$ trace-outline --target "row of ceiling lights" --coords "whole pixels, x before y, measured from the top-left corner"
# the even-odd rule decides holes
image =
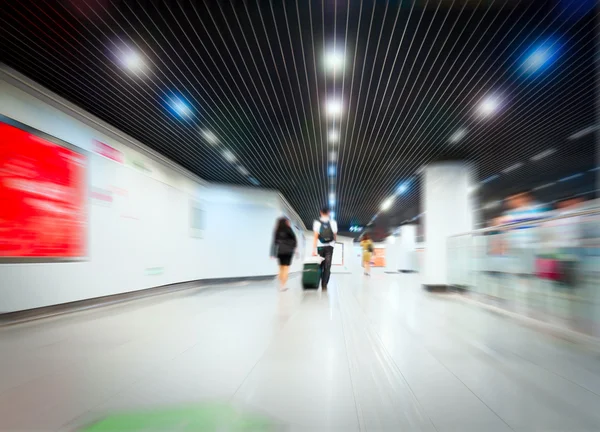
[[[325,112],[327,117],[332,120],[332,124],[327,133],[328,162],[329,194],[328,199],[329,207],[332,209],[330,217],[335,218],[336,194],[336,181],[338,153],[336,146],[340,138],[340,132],[339,125],[342,123],[340,119],[343,113],[343,102],[338,96],[334,95],[333,97],[327,99],[325,106]],[[325,53],[323,61],[326,72],[333,76],[334,82],[335,89],[335,79],[339,77],[344,71],[345,59],[344,53],[335,49],[335,43],[333,48]]]
[[[213,147],[221,147],[221,154],[224,159],[235,166],[236,170],[252,184],[256,186],[260,184],[258,180],[250,174],[250,172],[244,166],[239,163],[238,159],[234,153],[223,145],[217,135],[209,129],[200,129],[200,135],[206,143]],[[142,55],[129,47],[120,48],[118,56],[121,64],[128,72],[138,76],[146,73],[148,66]],[[172,114],[178,117],[186,119],[191,119],[195,117],[194,110],[184,97],[173,93],[168,99],[166,105],[167,110]]]
[[[533,47],[529,51],[525,52],[520,61],[520,72],[521,76],[532,77],[537,75],[547,69],[555,59],[559,56],[561,48],[558,39],[548,39]],[[482,119],[489,118],[500,110],[503,104],[502,96],[495,94],[491,94],[481,99],[476,109],[476,116]],[[398,188],[395,195],[387,198],[380,207],[381,211],[386,211],[391,208],[397,196],[405,192],[408,188],[410,180],[401,184]],[[450,144],[456,144],[464,139],[468,133],[468,129],[464,127],[460,127],[447,139]],[[531,158],[533,162],[541,159],[554,153],[555,149],[549,149]],[[506,174],[523,166],[523,163],[517,163],[503,170],[502,173]],[[500,177],[495,175],[481,182],[487,183]],[[380,213],[376,213],[368,224],[372,225]],[[422,167],[416,172],[417,176],[423,172],[424,167]]]

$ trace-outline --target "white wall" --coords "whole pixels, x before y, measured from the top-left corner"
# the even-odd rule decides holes
[[[276,262],[269,257],[271,239],[276,218],[284,214],[295,217],[277,192],[257,189],[212,185],[192,176],[168,161],[160,161],[133,139],[124,135],[122,139],[103,127],[101,121],[93,119],[99,126],[95,128],[74,118],[73,106],[53,95],[57,102],[51,104],[40,100],[37,90],[11,82],[3,75],[0,84],[0,113],[89,151],[95,138],[123,152],[127,157],[142,161],[149,171],[144,172],[126,164],[121,164],[89,152],[89,187],[112,192],[113,202],[108,205],[90,201],[89,212],[89,256],[83,262],[0,264],[0,313],[22,310],[148,288],[156,286],[199,279],[275,275],[277,270]],[[199,238],[190,235],[191,201],[199,201],[206,211],[206,224],[203,236]],[[293,270],[299,269],[302,261],[297,259]]]

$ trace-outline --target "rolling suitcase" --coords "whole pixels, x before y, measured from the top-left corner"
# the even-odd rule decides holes
[[[304,263],[303,268],[302,281],[302,285],[304,289],[318,289],[321,278],[321,264],[322,258],[318,257],[308,258]]]

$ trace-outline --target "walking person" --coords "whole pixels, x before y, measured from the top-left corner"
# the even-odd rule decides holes
[[[373,243],[368,234],[364,234],[360,243],[362,250],[362,258],[364,270],[364,275],[370,276],[371,264],[371,260],[374,249]]]
[[[320,212],[320,216],[319,220],[315,221],[313,225],[314,238],[313,241],[313,256],[320,255],[323,259],[321,266],[321,286],[323,290],[326,290],[329,282],[332,262],[333,253],[336,241],[337,233],[338,229],[335,221],[331,219],[329,208],[325,207]]]
[[[279,291],[286,291],[289,274],[289,270],[295,250],[297,246],[297,240],[289,220],[285,217],[281,217],[277,222],[273,238],[271,257],[277,257],[279,264],[279,272],[278,279],[280,284]]]

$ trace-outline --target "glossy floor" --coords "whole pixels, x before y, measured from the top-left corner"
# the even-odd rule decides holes
[[[380,274],[367,278],[360,275],[335,275],[328,293],[302,291],[296,278],[290,291],[278,293],[273,282],[242,284],[196,290],[0,329],[0,430],[73,430],[115,412],[190,406],[208,401],[229,403],[240,409],[268,416],[288,430],[443,431],[600,431],[600,357],[586,348],[563,341],[461,302],[448,295],[429,294],[421,290],[417,275]]]

